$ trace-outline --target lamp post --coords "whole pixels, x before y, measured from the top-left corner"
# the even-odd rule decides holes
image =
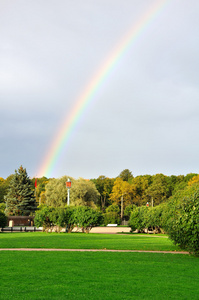
[[[68,190],[67,204],[69,207],[70,203],[70,191],[71,185],[71,181],[68,177],[68,179],[66,183],[66,187]]]

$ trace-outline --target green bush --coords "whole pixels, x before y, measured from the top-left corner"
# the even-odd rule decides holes
[[[131,231],[135,231],[136,230],[139,232],[152,231],[155,233],[159,233],[163,231],[163,218],[162,216],[165,208],[165,204],[160,204],[160,205],[153,207],[148,207],[144,206],[140,207],[136,207],[131,213],[129,223],[130,228],[131,226]]]
[[[87,233],[91,230],[93,226],[100,225],[102,222],[102,213],[90,207],[84,206],[79,206],[74,208],[74,213],[75,225],[78,225],[76,226],[81,227],[82,231]]]
[[[149,208],[145,206],[140,206],[142,207],[136,207],[131,213],[129,221],[129,225],[131,228],[132,233],[133,231],[138,230],[138,232],[143,232],[147,225],[147,221],[148,221],[146,217],[149,210]]]
[[[89,207],[85,206],[71,207],[71,206],[64,208],[54,208],[46,206],[42,206],[36,211],[34,222],[37,227],[41,227],[48,232],[49,230],[56,229],[53,227],[57,227],[56,231],[60,232],[61,227],[67,227],[67,232],[71,232],[75,225],[81,228],[83,232],[89,232],[93,226],[100,225],[102,222],[102,213]]]
[[[163,203],[157,206],[149,208],[147,214],[145,215],[146,221],[145,219],[145,223],[147,230],[153,231],[155,233],[159,233],[164,232],[163,229],[164,220],[163,219],[163,215],[165,208],[165,203]]]
[[[199,191],[194,194],[194,195],[181,198],[180,194],[176,197],[170,200],[167,205],[167,212],[165,212],[167,220],[164,225],[165,228],[169,236],[174,242],[175,244],[180,246],[182,249],[186,250],[195,255],[199,256]]]
[[[35,214],[34,223],[36,227],[43,227],[43,231],[44,230],[48,231],[50,228],[52,223],[51,216],[52,209],[51,209],[47,206],[43,206],[38,209]]]
[[[0,211],[0,227],[2,228],[6,226],[7,222],[7,218],[5,214],[3,213],[5,212]]]
[[[71,233],[73,229],[75,225],[75,223],[76,221],[74,212],[76,208],[74,207],[68,206],[68,207],[64,209],[64,222],[66,226],[66,232],[70,233],[70,231]]]

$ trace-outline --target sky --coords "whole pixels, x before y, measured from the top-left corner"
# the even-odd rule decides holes
[[[79,118],[77,123],[50,174],[38,174],[45,159],[64,121],[68,118],[80,95],[99,69],[128,32],[153,5],[163,1],[155,0],[20,0],[0,0],[0,177],[6,178],[22,165],[27,171],[30,177],[44,176],[57,178],[66,175],[76,178],[96,178],[100,176],[115,177],[124,169],[129,169],[134,176],[161,173],[168,175],[176,175],[199,172],[199,41],[198,37],[199,19],[199,0],[170,0],[144,29],[130,46],[114,67]]]

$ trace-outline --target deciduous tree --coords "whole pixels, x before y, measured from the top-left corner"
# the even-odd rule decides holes
[[[70,199],[71,205],[77,206],[81,205],[85,206],[89,206],[95,208],[99,198],[99,193],[96,188],[95,184],[91,181],[81,178],[78,179],[73,181],[70,193]]]
[[[126,206],[130,204],[132,204],[133,194],[133,192],[132,185],[127,182],[128,181],[124,181],[120,178],[117,178],[114,183],[114,184],[110,198],[113,204],[116,204],[120,206],[121,208],[121,218],[123,218],[123,212]]]
[[[153,202],[154,205],[158,205],[163,202],[168,198],[166,176],[162,174],[157,174],[153,176],[152,177],[152,183],[147,189],[145,192],[146,198],[148,202]]]
[[[150,175],[147,175],[143,176],[138,176],[134,178],[133,177],[132,183],[131,183],[134,196],[133,199],[133,203],[137,205],[137,206],[141,206],[145,204],[148,200],[146,197],[146,191],[149,187],[151,183],[151,177]]]
[[[93,181],[100,195],[99,199],[100,199],[99,205],[103,212],[107,206],[110,205],[110,194],[112,190],[114,183],[115,179],[113,179],[106,177],[102,175],[103,176],[99,176],[97,179],[93,179],[90,181]]]
[[[49,206],[54,207],[65,207],[67,203],[67,194],[66,181],[68,180],[68,176],[64,176],[58,179],[50,179],[48,183],[46,184],[45,189],[46,204]],[[73,183],[74,179],[70,177],[70,178]]]

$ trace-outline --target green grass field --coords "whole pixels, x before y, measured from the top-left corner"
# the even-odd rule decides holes
[[[21,300],[40,299],[94,299],[104,300],[131,299],[199,299],[199,259],[192,256],[180,254],[146,253],[121,253],[99,252],[50,252],[34,251],[30,252],[22,251],[0,251],[0,299],[4,300],[11,299]],[[75,234],[18,233],[17,233],[0,233],[0,248],[10,247],[12,248],[23,247],[70,248],[121,249],[175,250],[178,250],[169,239],[162,237],[131,235]]]
[[[180,249],[174,245],[172,241],[167,238],[167,236],[145,235],[127,235],[105,234],[90,234],[74,233],[70,234],[60,233],[62,234],[52,233],[32,232],[28,233],[24,232],[25,233],[0,233],[0,248],[58,248],[65,249],[63,248],[74,249],[111,249],[134,250],[154,250],[179,251]]]

